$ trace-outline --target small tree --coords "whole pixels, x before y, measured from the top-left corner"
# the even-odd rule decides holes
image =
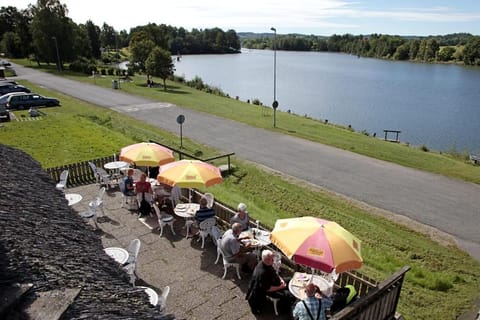
[[[163,81],[164,90],[167,91],[166,83],[166,79],[173,74],[174,70],[174,65],[171,58],[171,54],[167,51],[157,46],[151,51],[145,63],[145,67],[147,72],[147,74],[161,78]]]

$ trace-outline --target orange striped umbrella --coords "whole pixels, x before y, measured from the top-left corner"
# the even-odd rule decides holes
[[[317,269],[329,273],[334,270],[338,273],[360,268],[363,262],[360,250],[360,240],[335,222],[313,217],[305,217],[282,219],[277,220],[270,236],[272,243],[276,245],[285,255],[296,263]]]

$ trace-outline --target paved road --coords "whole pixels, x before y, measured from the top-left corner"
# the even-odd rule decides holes
[[[154,102],[143,98],[124,94],[119,90],[105,89],[92,85],[83,84],[17,66],[17,72],[20,77],[60,92],[103,106],[113,109],[178,134],[178,125],[175,120],[179,114],[185,114],[186,120],[182,130],[184,136],[209,145],[225,152],[235,152],[238,157],[258,163],[295,177],[366,203],[372,206],[403,215],[452,235],[456,238],[460,246],[476,258],[480,260],[480,186],[404,167],[312,142],[252,127],[206,114],[180,108],[170,104]]]

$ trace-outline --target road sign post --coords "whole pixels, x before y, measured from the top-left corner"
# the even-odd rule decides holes
[[[185,116],[181,114],[182,115],[178,115],[176,120],[177,122],[180,126],[180,148],[183,148],[183,137],[182,128],[183,124],[185,121]]]

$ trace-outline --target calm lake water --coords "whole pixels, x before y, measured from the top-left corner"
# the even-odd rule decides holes
[[[378,137],[383,137],[383,129],[401,130],[400,139],[413,145],[426,145],[429,149],[465,151],[480,153],[480,68],[470,68],[452,65],[440,65],[378,60],[343,54],[308,52],[291,52],[277,51],[277,69],[276,94],[280,111],[290,110],[295,113],[344,125],[350,125],[357,131],[365,130],[371,134],[376,133]],[[265,105],[271,106],[273,99],[273,51],[245,50],[241,54],[229,55],[185,55],[175,64],[176,74],[189,79],[199,76],[205,83],[219,88],[233,97],[237,96],[242,100],[258,98]]]

